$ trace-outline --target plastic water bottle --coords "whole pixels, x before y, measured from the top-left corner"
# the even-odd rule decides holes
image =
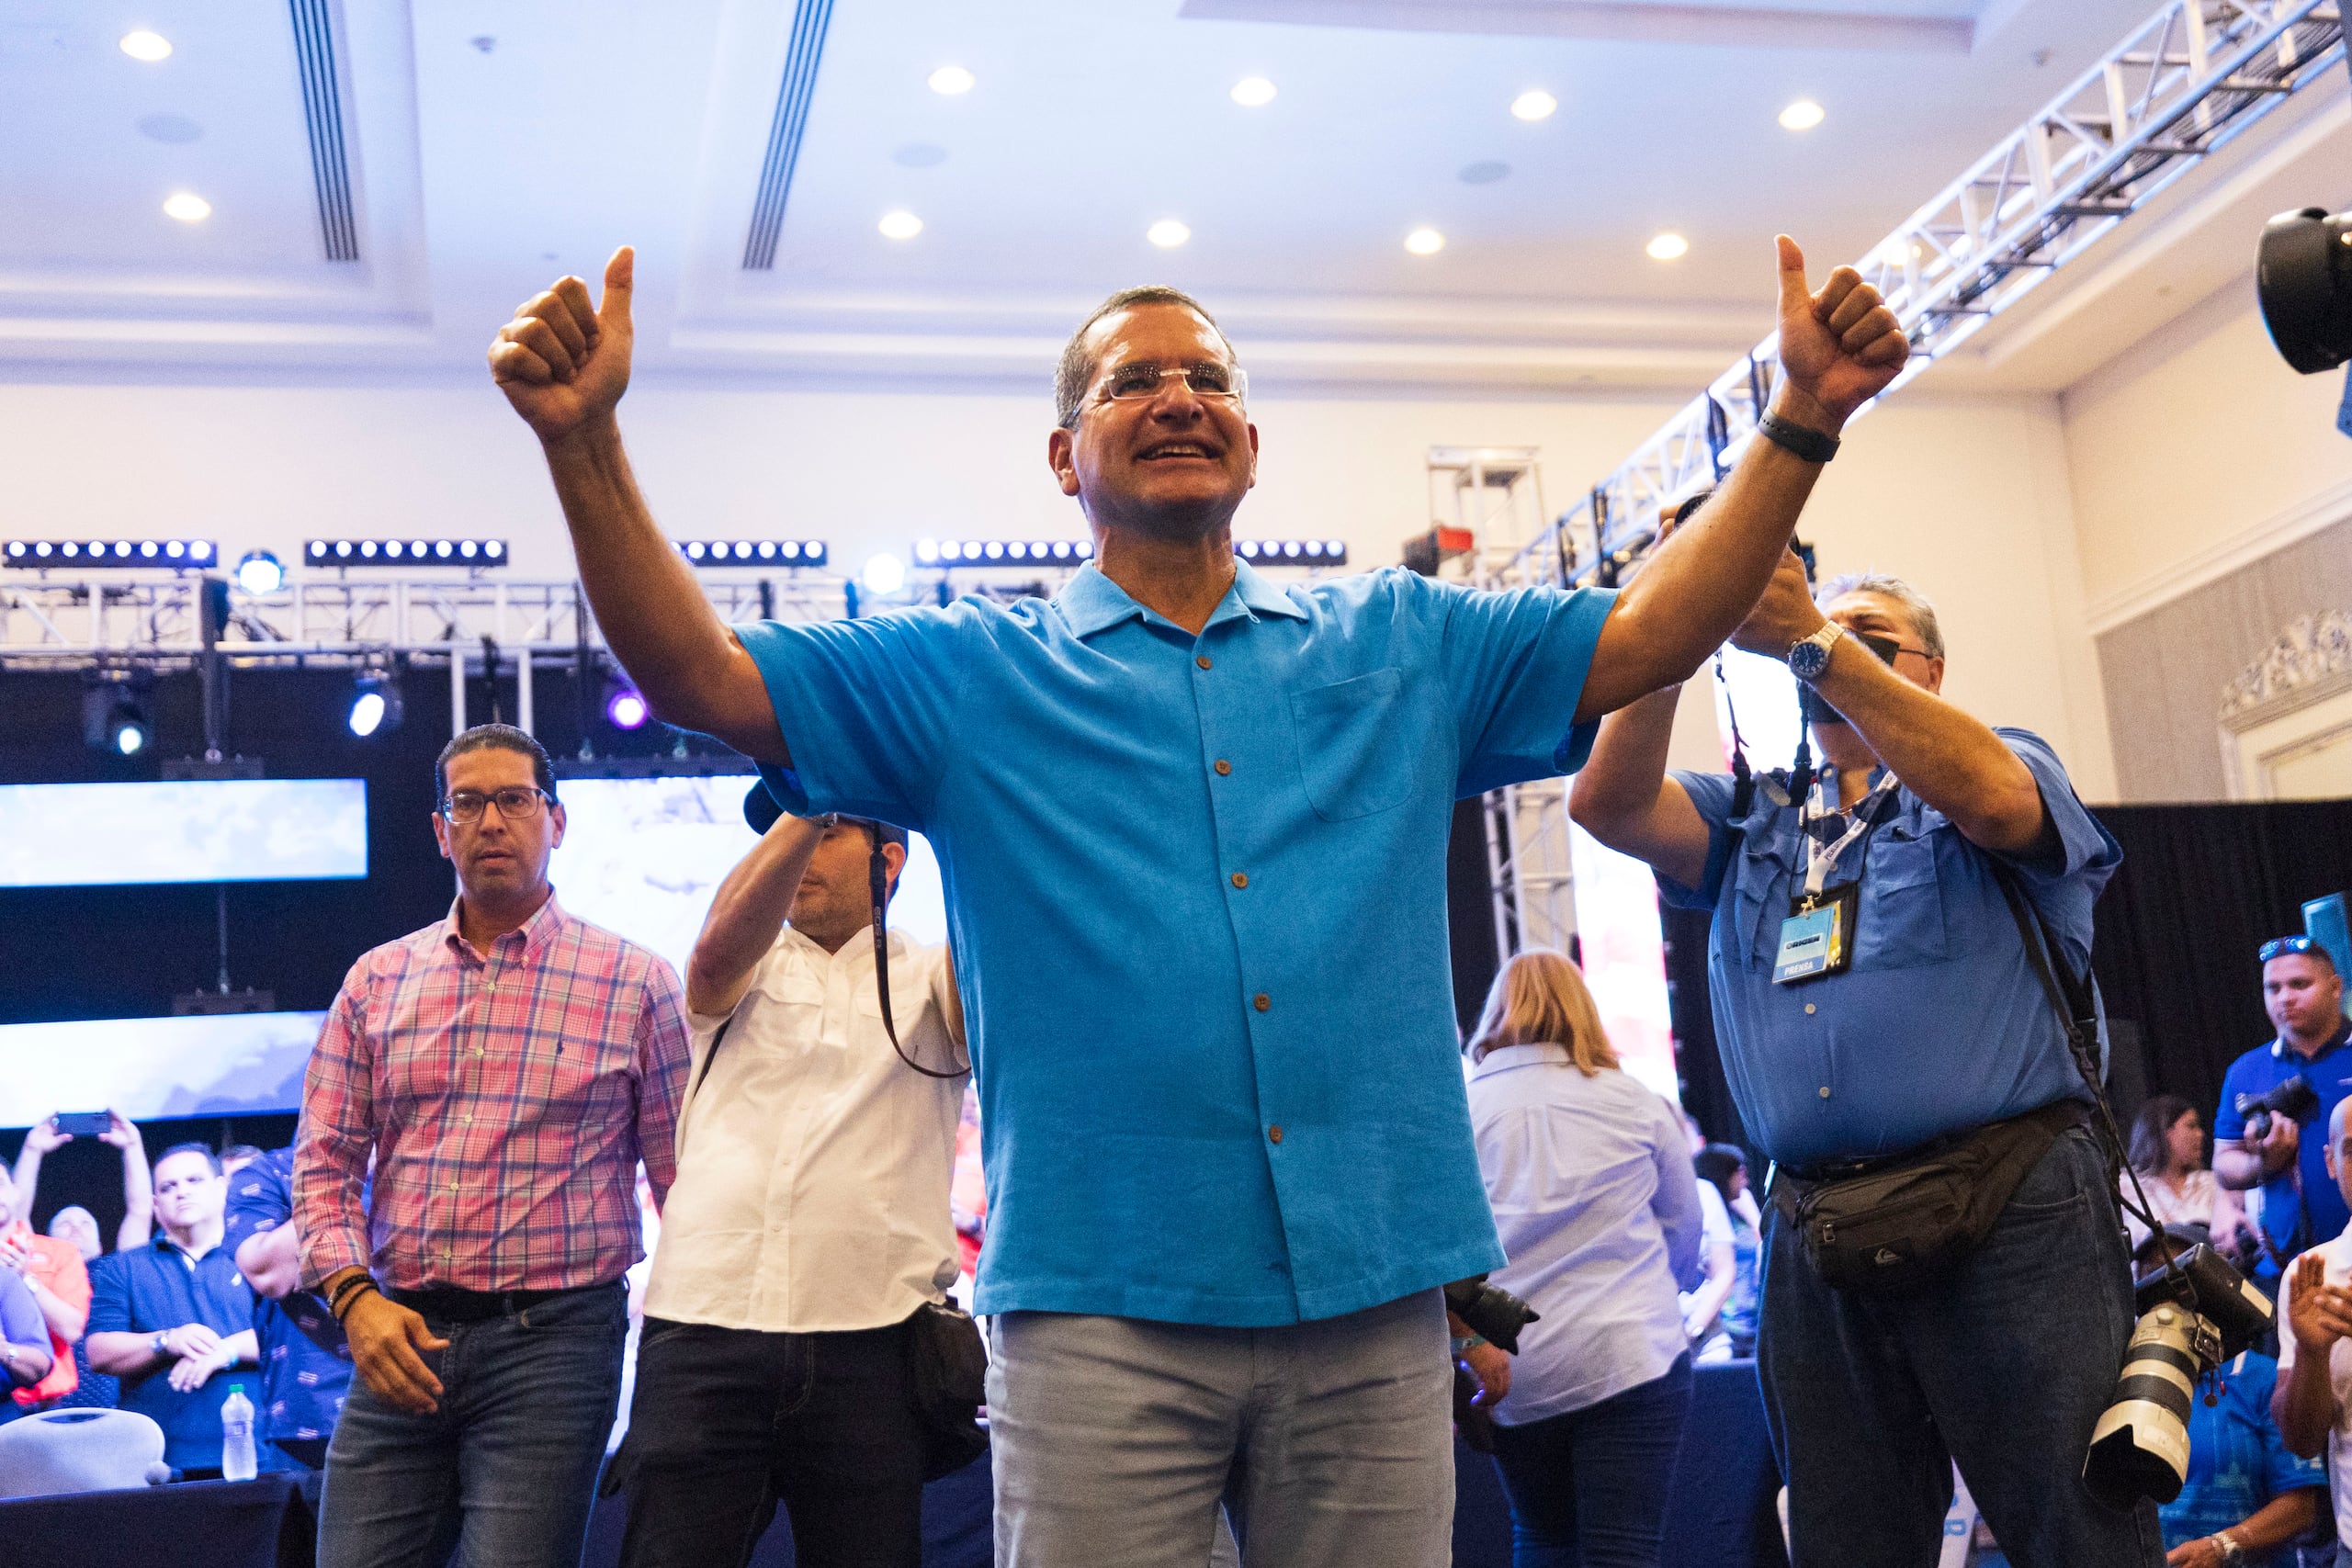
[[[223,1433],[222,1465],[224,1479],[234,1482],[254,1479],[257,1470],[254,1434],[254,1406],[243,1393],[243,1383],[232,1383],[220,1410]]]

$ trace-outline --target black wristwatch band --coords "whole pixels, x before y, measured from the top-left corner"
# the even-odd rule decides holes
[[[1826,464],[1836,457],[1841,444],[1838,438],[1790,423],[1768,412],[1758,423],[1758,433],[1805,462]]]

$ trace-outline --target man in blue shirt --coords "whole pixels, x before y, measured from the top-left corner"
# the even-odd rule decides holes
[[[2051,748],[2025,730],[1994,730],[1939,697],[1946,651],[1931,606],[1900,580],[1871,575],[1826,584],[1817,608],[1793,552],[1736,641],[1787,661],[1812,691],[1813,734],[1827,766],[1817,792],[1781,773],[1758,778],[1751,807],[1735,822],[1731,777],[1663,772],[1676,693],[1661,693],[1607,720],[1570,800],[1572,817],[1602,841],[1651,863],[1669,901],[1712,908],[1710,988],[1728,1081],[1748,1130],[1781,1170],[1822,1180],[2056,1105],[2089,1096],[1997,877],[2007,874],[2056,936],[2058,961],[2078,977],[2088,971],[2093,901],[2121,857],[2116,842],[2080,804]],[[1770,1203],[1758,1365],[1785,1480],[1795,1568],[1934,1562],[1955,1461],[2005,1551],[2022,1568],[2147,1568],[2161,1556],[2153,1506],[2120,1513],[2095,1501],[2078,1480],[2094,1424],[2110,1398],[2132,1319],[2130,1272],[2101,1150],[2081,1124],[2062,1130],[2008,1199],[1989,1235],[1947,1274],[1914,1294],[1867,1293],[1830,1286],[1815,1269],[1780,1203]],[[1823,972],[1806,952],[1820,906],[1841,910],[1843,960]]]
[[[2237,1108],[2241,1095],[2266,1096],[2292,1077],[2301,1077],[2318,1096],[2317,1110],[2305,1121],[2312,1128],[2324,1128],[2336,1105],[2352,1094],[2352,1031],[2343,1012],[2343,986],[2328,951],[2305,935],[2266,942],[2259,952],[2266,1011],[2278,1032],[2272,1042],[2242,1054],[2227,1069],[2214,1122],[2216,1179],[2233,1203],[2236,1193],[2259,1185],[2263,1193],[2260,1221],[2266,1242],[2256,1276],[2274,1286],[2285,1259],[2340,1235],[2352,1217],[2336,1183],[2324,1169],[2324,1138],[2304,1135],[2304,1126],[2290,1116],[2272,1115],[2265,1137],[2250,1139],[2247,1116]]]
[[[347,1395],[353,1370],[352,1355],[341,1327],[316,1292],[299,1289],[299,1240],[292,1223],[292,1147],[262,1154],[232,1174],[223,1242],[254,1292],[253,1316],[261,1364],[258,1436],[294,1462],[312,1471],[323,1469],[325,1450]]]
[[[1891,312],[1848,270],[1811,293],[1794,243],[1781,241],[1782,382],[1766,434],[1740,458],[1708,528],[1664,551],[1623,593],[1476,592],[1391,570],[1285,590],[1236,561],[1231,520],[1255,479],[1258,440],[1233,348],[1199,305],[1168,288],[1115,294],[1073,335],[1060,364],[1047,463],[1094,531],[1095,557],[1053,600],[955,606],[815,626],[723,626],[629,479],[614,411],[628,375],[631,255],[615,255],[599,311],[576,278],[527,303],[491,350],[496,378],[542,441],[600,626],[658,714],[750,753],[787,810],[868,817],[925,832],[940,854],[982,1108],[991,1222],[976,1300],[996,1336],[989,1388],[1000,1560],[1012,1565],[1199,1563],[1228,1482],[1253,1560],[1363,1568],[1434,1561],[1444,1552],[1452,1502],[1446,1330],[1437,1286],[1502,1262],[1479,1178],[1458,1061],[1445,935],[1444,857],[1456,797],[1576,767],[1600,714],[1687,674],[1737,623],[1767,581],[1842,421],[1899,369],[1906,351]]]
[[[94,1370],[120,1378],[120,1406],[156,1419],[165,1437],[164,1461],[192,1477],[220,1472],[223,1433],[219,1414],[232,1381],[217,1373],[258,1359],[252,1323],[252,1292],[222,1240],[227,1182],[214,1152],[199,1143],[167,1148],[153,1166],[154,1214],[162,1231],[144,1247],[107,1256],[91,1269],[93,1294],[87,1331],[88,1358]]]

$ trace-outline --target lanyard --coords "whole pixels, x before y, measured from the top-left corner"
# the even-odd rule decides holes
[[[1818,897],[1825,889],[1828,877],[1845,851],[1873,829],[1883,818],[1882,805],[1898,784],[1894,774],[1888,771],[1852,810],[1852,821],[1842,835],[1826,848],[1811,830],[1811,822],[1804,809],[1800,810],[1800,828],[1807,846],[1806,892],[1809,897]]]

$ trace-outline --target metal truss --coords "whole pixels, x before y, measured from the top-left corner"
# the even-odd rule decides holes
[[[1907,333],[1914,355],[1888,393],[1921,373],[2102,238],[2168,186],[2333,68],[2344,52],[2341,0],[2173,0],[1855,264],[1885,298]],[[1654,539],[1660,510],[1716,481],[1747,443],[1781,376],[1775,334],[1729,368],[1524,550],[1559,581],[1605,579]]]

